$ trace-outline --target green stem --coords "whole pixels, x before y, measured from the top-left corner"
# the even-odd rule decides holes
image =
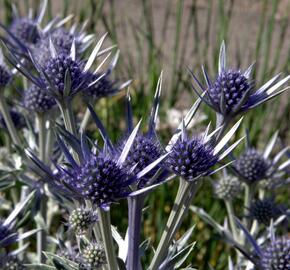
[[[72,105],[71,101],[64,101],[64,102],[59,104],[59,106],[61,110],[63,116],[65,127],[69,132],[76,136],[77,135],[75,119],[73,113]]]
[[[21,189],[20,201],[23,201],[29,194],[29,188],[26,186],[22,186]],[[22,249],[24,245],[24,241],[23,239],[19,241],[18,245],[19,249]],[[24,229],[22,228],[21,227],[18,231],[19,235],[22,235],[24,233]],[[19,258],[22,259],[24,258],[24,254],[22,252],[19,254]]]
[[[248,210],[250,207],[251,202],[253,194],[255,187],[254,185],[245,184],[245,190],[244,207],[244,213],[245,219],[244,217],[243,221],[247,229],[250,230],[250,220],[246,217],[247,215]],[[242,232],[242,243],[245,243],[245,236]]]
[[[190,183],[182,179],[180,179],[178,192],[177,193],[174,203],[173,207],[170,214],[167,222],[166,227],[162,235],[156,251],[153,258],[149,268],[151,270],[156,270],[166,255],[167,254],[171,239],[175,232],[174,229],[176,226],[176,224],[180,215],[180,212],[183,206],[186,199],[186,195],[189,189],[189,187]]]
[[[170,245],[174,237],[176,232],[178,231],[181,224],[186,215],[192,200],[200,185],[200,182],[193,182],[192,184],[191,182],[187,190],[184,194],[185,199],[183,204],[178,215],[178,217],[169,241],[168,245]]]
[[[73,135],[77,137],[77,131],[74,114],[73,115],[72,102],[69,100],[58,104],[62,114],[66,130],[73,134]],[[75,160],[79,163],[80,161],[78,154],[74,151],[72,153]]]
[[[226,200],[224,200],[228,214],[228,216],[230,224],[231,229],[233,234],[234,240],[237,240],[235,241],[239,242],[239,236],[235,220],[234,221],[234,217],[235,215],[233,206],[232,201]]]
[[[46,131],[46,137],[45,154],[45,163],[48,164],[49,164],[51,160],[50,159],[51,156],[53,151],[53,147],[54,139],[52,130],[51,126],[51,122],[48,122],[49,124]]]
[[[259,189],[259,194],[258,195],[260,200],[263,200],[264,199],[266,194],[265,189],[261,189],[263,188]]]
[[[86,110],[80,126],[80,130],[86,130],[86,128],[89,122],[91,114],[90,113],[89,109],[87,108]]]
[[[46,118],[44,114],[40,113],[37,116],[39,131],[39,138],[38,136],[39,144],[39,157],[45,164],[46,157],[46,153],[45,149],[46,145],[46,133],[45,122]],[[37,224],[37,228],[41,230],[37,233],[37,254],[39,263],[43,263],[45,261],[45,257],[43,253],[46,247],[46,233],[44,229],[43,231],[41,224]],[[46,221],[47,205],[47,197],[45,193],[44,186],[43,189],[43,193],[40,204],[40,213],[44,221],[45,223]]]
[[[118,270],[117,258],[116,256],[111,229],[110,212],[106,211],[100,208],[98,208],[98,213],[100,220],[101,232],[104,245],[107,259],[108,266],[109,270]]]
[[[10,112],[8,107],[3,93],[3,89],[0,89],[0,109],[4,119],[6,125],[9,133],[11,137],[14,144],[19,146],[21,145],[21,141],[20,140],[16,129],[11,117]]]

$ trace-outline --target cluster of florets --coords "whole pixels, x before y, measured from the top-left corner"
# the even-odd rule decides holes
[[[26,18],[18,18],[13,21],[13,22],[10,27],[10,30],[13,35],[26,45],[32,44],[36,44],[39,40],[41,36],[38,26],[33,20]]]
[[[229,70],[225,70],[219,74],[212,86],[209,89],[209,94],[214,103],[218,106],[222,106],[221,104],[221,100],[224,100],[224,105],[227,113],[231,113],[240,102],[251,86],[247,78],[243,75],[241,71]]]
[[[62,180],[80,196],[87,200],[89,200],[98,206],[101,206],[109,204],[125,196],[129,193],[129,179],[130,177],[126,169],[117,163],[112,157],[102,154],[96,155],[92,154],[90,158],[85,161],[78,169],[70,171],[69,173],[62,173]]]
[[[67,247],[64,245],[57,250],[57,255],[71,261],[78,263],[79,261],[79,256],[78,247],[76,246],[71,246]]]
[[[81,86],[84,86],[84,75],[82,71],[83,67],[83,63],[77,60],[73,60],[69,55],[62,53],[50,59],[44,67],[44,71],[49,79],[43,78],[46,83],[47,90],[58,91],[62,95],[64,94],[65,84],[65,75],[68,71],[71,79],[70,91],[75,92],[79,90]]]
[[[42,38],[33,46],[31,50],[35,60],[41,67],[45,67],[48,61],[52,58],[49,46],[50,40],[50,38],[58,54],[65,54],[69,55],[74,38],[74,35],[70,33],[70,32],[63,28],[58,28],[53,31]]]
[[[229,176],[221,178],[219,181],[218,181],[214,183],[214,191],[217,197],[225,200],[230,201],[237,197],[239,193],[240,193],[242,188],[241,183],[237,178],[238,177]]]
[[[97,244],[93,244],[87,245],[81,253],[83,261],[83,265],[87,268],[84,269],[94,270],[92,269],[99,269],[102,265],[106,264],[106,256],[105,251],[103,245],[96,243]]]
[[[249,217],[258,221],[258,223],[268,225],[270,224],[270,221],[276,219],[281,213],[281,209],[276,205],[272,199],[265,199],[261,200],[257,200],[251,204],[251,205],[249,209]]]
[[[146,167],[159,158],[164,152],[160,144],[156,138],[151,136],[138,134],[140,135],[137,135],[125,161],[124,165],[129,172],[134,166],[134,173],[137,173],[141,171]],[[139,180],[138,186],[141,187],[145,185],[156,173],[162,166],[162,162],[152,170],[145,176]],[[125,144],[126,140],[122,145],[121,150]]]
[[[2,255],[0,259],[0,266],[2,270],[22,270],[26,269],[23,263],[17,256],[9,255],[4,256]]]
[[[56,29],[50,33],[49,37],[50,37],[55,47],[58,52],[62,52],[69,53],[71,49],[72,44],[75,38],[76,37],[64,28],[58,28]]]
[[[16,128],[21,128],[25,126],[25,120],[22,114],[19,112],[14,108],[13,107],[10,111],[10,116],[12,120],[12,121]],[[0,115],[0,128],[5,129],[7,128],[4,118],[1,112]]]
[[[290,270],[290,239],[285,238],[281,238],[271,242],[264,250],[263,253],[261,260],[261,266],[263,270]]]
[[[74,230],[77,235],[82,235],[89,229],[92,224],[96,222],[97,218],[97,216],[89,210],[87,210],[82,208],[78,208],[74,210],[73,210],[70,215],[69,218],[69,226]]]
[[[262,154],[261,154],[256,150],[252,148],[251,148],[249,149],[248,149],[239,157],[235,163],[235,168],[240,176],[246,183],[250,184],[268,177],[269,167],[270,169],[269,161],[264,158]]]
[[[99,77],[103,75],[99,73],[95,74],[91,73],[88,75],[89,79],[89,83],[92,83],[98,80],[93,86],[87,88],[83,93],[84,98],[89,98],[98,99],[104,97],[112,96],[118,92],[118,88],[115,87],[115,82],[111,81],[109,77],[107,74],[102,77],[101,78]]]
[[[42,89],[35,85],[30,85],[32,86],[28,89],[24,91],[23,98],[22,102],[24,107],[29,110],[34,112],[41,113],[48,111],[56,104],[55,100],[49,95],[48,94],[46,90]]]
[[[3,88],[4,87],[10,82],[11,78],[11,74],[9,70],[2,64],[0,64],[0,88]]]
[[[172,150],[167,159],[167,163],[172,171],[183,178],[188,181],[192,181],[197,177],[205,175],[209,172],[210,168],[216,164],[218,160],[218,156],[214,155],[214,151],[213,147],[209,144],[205,144],[202,140],[198,138],[194,138],[190,140],[183,140],[180,138],[173,146]]]

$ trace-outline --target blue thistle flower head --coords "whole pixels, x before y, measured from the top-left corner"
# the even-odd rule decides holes
[[[188,181],[194,181],[203,176],[211,175],[224,168],[221,166],[212,172],[212,167],[225,157],[240,143],[242,139],[239,140],[226,149],[225,147],[241,123],[242,119],[240,119],[224,136],[218,143],[212,139],[214,135],[218,130],[214,131],[208,135],[210,124],[202,136],[189,138],[185,129],[185,124],[183,120],[181,130],[174,135],[166,149],[170,152],[168,157],[167,164],[174,173]],[[223,167],[229,166],[229,163]],[[224,151],[220,153],[223,149]]]
[[[244,112],[256,107],[262,103],[273,98],[288,89],[287,87],[282,89],[280,88],[289,81],[290,76],[285,77],[284,79],[280,80],[281,74],[275,76],[259,88],[255,89],[251,76],[253,65],[249,66],[244,72],[239,69],[231,69],[226,67],[226,58],[225,45],[223,42],[220,49],[219,66],[218,74],[213,82],[211,81],[207,73],[203,67],[204,78],[206,82],[206,86],[203,85],[191,71],[190,72],[195,84],[192,87],[196,94],[209,106],[222,116],[228,118]]]
[[[228,175],[226,174],[216,182],[215,181],[213,185],[214,189],[214,192],[217,197],[224,200],[230,201],[236,198],[241,193],[242,189],[241,182],[235,177],[231,175]]]
[[[262,267],[262,269],[267,270],[290,270],[290,239],[288,238],[279,238],[271,241],[271,243],[263,250],[261,260],[260,258],[260,263]]]
[[[23,116],[19,111],[14,108],[10,109],[10,115],[12,120],[14,124],[17,129],[23,128],[25,125],[25,120]],[[0,128],[5,129],[7,128],[5,121],[3,117],[2,113],[0,113]]]
[[[159,158],[164,155],[164,151],[159,142],[155,136],[151,136],[148,134],[143,135],[139,133],[136,137],[133,144],[123,165],[125,167],[129,170],[134,169],[133,173],[139,173],[149,165]],[[157,172],[160,168],[164,167],[162,162],[152,170],[145,176],[141,178],[138,182],[138,188],[141,188],[145,186]],[[121,145],[120,150],[122,150],[127,140],[127,138]]]
[[[258,223],[266,225],[266,226],[270,224],[270,222],[272,219],[274,220],[278,218],[282,213],[282,212],[281,208],[274,203],[273,199],[266,198],[266,199],[254,201],[250,206],[249,211],[249,218],[253,219],[258,221]]]
[[[78,208],[76,209],[75,209],[70,213],[68,222],[69,226],[77,235],[81,235],[85,234],[92,225],[97,222],[98,218],[96,214],[91,210],[90,210],[83,208]]]
[[[249,148],[236,160],[235,165],[234,164],[236,170],[241,177],[241,179],[250,184],[259,181],[268,177],[268,174],[270,166],[271,165],[269,161],[264,158],[263,155],[253,148]]]
[[[105,264],[107,263],[106,257],[105,250],[102,244],[100,243],[90,243],[85,247],[81,253],[82,268],[83,267],[85,268],[83,269],[88,269],[90,270],[97,269],[101,267]]]
[[[42,72],[47,75],[42,79],[44,79],[47,91],[53,91],[58,96],[62,96],[67,95],[64,93],[66,84],[66,78],[70,77],[70,95],[73,95],[80,91],[82,86],[84,87],[86,77],[83,71],[83,63],[77,60],[73,60],[69,54],[61,53],[50,59],[44,67]]]
[[[57,51],[51,39],[50,39],[48,44],[50,52],[50,57],[48,57],[47,61],[40,61],[36,59],[38,56],[34,54],[29,54],[31,62],[30,65],[19,64],[21,60],[18,55],[12,52],[10,48],[7,48],[9,52],[8,58],[13,65],[17,69],[35,85],[42,89],[46,89],[48,94],[60,103],[72,99],[78,92],[83,91],[95,85],[98,81],[90,82],[90,74],[89,70],[97,56],[101,55],[100,49],[105,38],[105,34],[95,47],[95,48],[87,60],[88,61],[83,61],[76,57],[76,44],[74,40],[69,53],[62,51]],[[37,72],[38,76],[31,73],[31,64]],[[43,57],[46,58],[47,54]]]
[[[25,90],[23,94],[22,103],[24,107],[30,111],[38,113],[41,113],[49,111],[56,103],[54,99],[49,95],[48,94],[46,90],[44,90],[33,84],[32,84],[29,89]]]
[[[287,173],[287,169],[290,165],[290,161],[285,154],[289,148],[286,147],[282,149],[272,157],[270,157],[278,137],[278,132],[275,132],[265,147],[264,151],[260,151],[253,147],[251,144],[248,132],[246,134],[247,139],[247,143],[245,151],[236,159],[235,163],[232,167],[239,179],[249,184],[257,183],[265,188],[274,188],[279,186],[285,182],[285,176]],[[283,158],[286,156],[286,159]]]
[[[235,109],[239,105],[243,98],[249,91],[251,87],[251,83],[247,77],[239,70],[223,70],[218,76],[212,85],[208,89],[208,94],[210,95],[213,102],[218,108],[223,101],[225,107],[224,109],[224,113],[229,114],[233,113]]]
[[[47,35],[41,38],[31,49],[33,57],[34,57],[36,62],[43,68],[46,64],[51,58],[51,54],[50,49],[48,45],[50,42],[50,39],[54,45],[57,54],[65,54],[69,55],[74,39],[76,42],[76,47],[78,50],[79,44],[79,43],[77,39],[75,39],[75,36],[69,32],[69,31],[64,28],[60,27],[60,28],[55,29],[51,32],[47,33]]]
[[[6,254],[4,253],[0,255],[0,266],[2,270],[23,270],[27,268],[24,266],[24,262],[17,257],[17,256],[10,253],[11,254]]]
[[[41,33],[37,23],[33,20],[25,17],[21,18],[15,18],[12,23],[9,29],[12,34],[18,39],[26,45],[35,44],[38,42],[41,36]]]
[[[93,83],[93,82],[97,81],[93,86],[89,87],[84,91],[82,91],[82,94],[85,99],[99,99],[103,97],[106,97],[111,96],[119,92],[120,89],[117,87],[116,82],[111,80],[109,76],[109,74],[102,74],[98,73],[94,74],[95,73],[89,73],[88,78],[89,76],[89,83]]]
[[[89,87],[84,91],[82,92],[84,100],[97,99],[101,99],[99,98],[111,96],[116,94],[122,89],[129,85],[131,82],[130,80],[119,85],[117,80],[112,80],[111,75],[117,63],[119,56],[119,49],[109,65],[109,67],[104,73],[96,72],[88,72],[88,77],[89,77],[88,81],[91,86]]]
[[[126,197],[130,193],[129,186],[131,184],[130,180],[130,176],[128,172],[125,168],[118,164],[116,160],[111,155],[107,155],[103,153],[99,153],[98,155],[92,154],[77,168],[67,171],[63,171],[61,180],[84,199],[89,200],[94,204],[98,206],[105,206],[121,198]]]
[[[69,54],[72,44],[75,38],[75,35],[71,34],[69,31],[62,27],[60,28],[58,28],[51,32],[49,36],[57,50],[63,51]],[[76,40],[76,45],[78,48],[79,43],[77,39]]]
[[[179,138],[173,146],[168,158],[167,163],[169,167],[175,174],[180,176],[188,181],[194,181],[197,177],[208,174],[211,167],[212,167],[216,164],[218,160],[218,156],[214,155],[214,147],[210,144],[204,143],[202,139],[198,138],[187,139]]]

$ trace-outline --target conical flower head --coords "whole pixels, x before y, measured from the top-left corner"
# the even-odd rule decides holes
[[[73,60],[68,54],[60,53],[54,57],[49,60],[44,68],[44,73],[48,76],[44,79],[48,91],[57,91],[58,95],[62,96],[66,93],[64,93],[66,82],[66,77],[70,75],[70,90],[69,88],[70,94],[75,93],[79,90],[82,85],[84,81],[84,76],[82,70],[83,66],[82,62],[77,60]]]
[[[75,38],[73,34],[72,34],[64,28],[58,28],[51,33],[50,32],[50,37],[53,43],[57,50],[59,50],[65,52],[69,54],[74,38]]]
[[[37,25],[34,21],[28,18],[15,18],[10,27],[10,30],[15,37],[25,44],[33,44],[37,43],[40,38],[41,35]]]
[[[264,159],[263,155],[253,148],[249,148],[239,157],[235,163],[235,168],[244,181],[250,184],[263,179],[267,177],[267,173],[270,166],[269,167],[269,162],[265,159]]]
[[[49,95],[48,95],[47,91],[40,88],[35,85],[31,85],[29,89],[24,91],[23,97],[23,101],[22,102],[24,107],[30,111],[40,113],[48,111],[56,104],[55,100]]]
[[[95,244],[91,244],[86,246],[82,252],[82,255],[83,263],[86,268],[87,269],[91,269],[91,270],[95,269],[99,269],[102,265],[106,264],[106,256],[105,251],[103,245],[97,243]]]
[[[36,62],[43,68],[46,64],[51,58],[51,54],[49,46],[51,40],[57,53],[59,54],[63,53],[69,55],[70,53],[71,47],[74,40],[74,35],[70,33],[70,32],[63,28],[57,28],[46,36],[42,38],[31,48],[32,54]],[[77,42],[75,45],[78,46]]]
[[[288,89],[288,86],[282,88],[290,79],[290,75],[280,80],[281,74],[275,76],[258,88],[254,88],[254,82],[251,78],[251,75],[254,65],[250,65],[246,70],[228,68],[226,62],[226,56],[225,45],[223,41],[220,48],[220,52],[218,64],[218,74],[215,78],[215,80],[211,80],[209,75],[203,67],[202,70],[206,84],[205,87],[191,71],[190,72],[194,81],[193,88],[195,92],[205,103],[222,116],[228,118],[232,118],[238,114],[239,114],[254,108],[280,94]]]
[[[214,154],[214,148],[209,144],[204,143],[202,139],[197,138],[189,139],[185,139],[179,138],[173,146],[172,151],[169,155],[167,163],[172,171],[176,174],[182,177],[188,181],[192,181],[199,176],[208,174],[210,168],[216,164],[219,158]]]
[[[239,104],[251,86],[249,80],[244,76],[242,72],[233,70],[223,70],[218,76],[211,86],[210,86],[208,90],[212,100],[218,106],[225,106],[225,113],[232,113]]]
[[[2,270],[22,270],[26,269],[23,262],[16,256],[8,254],[9,255],[2,255],[0,259],[0,266]]]
[[[267,270],[290,270],[290,239],[282,238],[276,240],[271,242],[271,244],[267,246],[263,252],[262,258],[261,259],[261,263],[262,269]]]
[[[138,134],[136,137],[132,146],[124,163],[124,165],[129,171],[135,166],[134,173],[137,173],[141,171],[146,167],[152,163],[164,154],[164,152],[160,144],[155,137],[147,135]],[[143,187],[155,174],[162,165],[162,162],[152,170],[145,176],[139,180],[138,185],[139,187]],[[121,147],[121,151],[125,144],[126,140]]]
[[[99,99],[103,97],[111,96],[117,93],[120,90],[115,86],[115,82],[110,80],[109,75],[106,75],[102,76],[102,74],[98,73],[94,74],[89,72],[89,83],[93,83],[94,81],[99,80],[93,86],[89,87],[84,91],[82,93],[84,98],[87,99],[91,99],[91,98],[95,99]]]
[[[111,157],[102,153],[98,155],[92,154],[89,159],[86,159],[84,163],[78,168],[73,170],[68,173],[64,173],[62,177],[64,182],[82,196],[83,198],[91,201],[98,206],[105,206],[125,196],[129,193],[129,175],[126,169],[122,167]]]
[[[233,200],[234,198],[238,196],[238,195],[241,191],[241,184],[239,180],[235,177],[231,176],[228,175],[228,176],[222,178],[214,184],[214,191],[216,195],[218,198],[223,199],[229,201]]]
[[[281,213],[281,211],[278,206],[276,206],[272,199],[265,199],[263,200],[257,200],[251,204],[250,208],[249,209],[249,217],[258,221],[258,223],[268,225],[270,224],[271,219],[276,219]]]
[[[74,209],[70,214],[69,219],[69,226],[75,231],[77,235],[82,235],[88,230],[91,225],[97,221],[97,216],[89,210],[88,210],[81,208],[76,208],[78,209]]]

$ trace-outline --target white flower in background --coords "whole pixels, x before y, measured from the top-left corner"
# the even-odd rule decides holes
[[[167,110],[167,117],[166,122],[170,128],[174,130],[178,128],[179,125],[182,120],[182,118],[184,118],[188,112],[188,109],[183,110],[179,110],[175,108],[174,108]],[[207,119],[207,117],[205,114],[196,112],[195,116],[189,124],[187,128],[189,129]]]

